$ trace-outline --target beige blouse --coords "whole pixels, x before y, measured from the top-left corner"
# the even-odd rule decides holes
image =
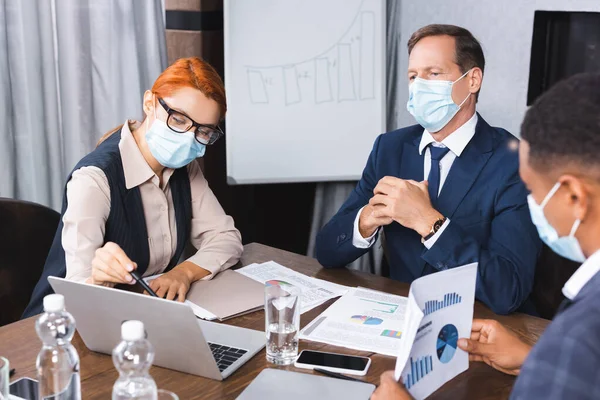
[[[90,166],[75,171],[67,185],[67,194],[68,206],[63,217],[62,243],[66,258],[66,278],[82,282],[91,277],[91,265],[96,250],[104,245],[105,225],[110,212],[110,191],[108,181],[103,171],[96,167]],[[157,274],[163,272],[176,251],[177,241],[177,234],[173,201],[169,181],[174,169],[163,170],[162,182],[147,163],[137,145],[127,122],[123,126],[119,147],[122,158],[126,185],[127,189],[139,187],[147,228],[147,237],[150,253],[149,264],[144,276]],[[192,215],[190,241],[198,251],[187,260],[211,272],[205,279],[211,279],[215,274],[232,266],[238,261],[243,249],[240,232],[235,228],[233,219],[226,214],[211,190],[197,163],[192,161],[188,166],[192,203]]]

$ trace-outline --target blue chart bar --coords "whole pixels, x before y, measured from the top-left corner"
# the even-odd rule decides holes
[[[449,293],[444,295],[443,299],[441,301],[435,300],[427,301],[423,310],[425,316],[432,313],[443,308],[448,307],[455,304],[461,303],[462,297],[456,293]]]
[[[425,356],[413,361],[412,356],[410,359],[410,363],[411,367],[410,372],[405,376],[404,381],[405,386],[409,389],[422,379],[433,370],[432,356]]]

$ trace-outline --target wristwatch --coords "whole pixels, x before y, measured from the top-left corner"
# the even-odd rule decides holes
[[[428,235],[422,238],[423,243],[428,240],[432,238],[439,230],[443,225],[445,222],[447,218],[446,217],[442,217],[434,222],[430,231]]]

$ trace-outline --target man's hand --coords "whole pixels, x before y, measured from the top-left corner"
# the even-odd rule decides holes
[[[410,394],[405,388],[403,384],[398,382],[395,380],[394,371],[387,371],[381,375],[380,381],[380,385],[371,397],[371,400],[410,400],[414,398]]]
[[[374,190],[374,197],[370,198],[369,205],[374,207],[379,205],[373,212],[373,218],[389,217],[400,224],[419,233],[422,237],[426,237],[430,232],[432,227],[435,222],[444,216],[432,207],[428,191],[428,183],[425,181],[419,182],[386,176],[380,180]]]
[[[173,268],[172,270],[151,281],[149,285],[158,296],[170,300],[174,300],[176,297],[179,302],[184,302],[188,291],[192,283],[210,274],[210,272],[188,261],[186,261]]]
[[[367,204],[363,209],[359,218],[359,232],[363,238],[367,238],[373,235],[377,229],[381,226],[388,225],[394,221],[391,217],[385,216],[378,217],[374,215],[376,210],[384,207],[380,205],[375,205]]]
[[[459,339],[458,346],[463,350],[469,352],[469,359],[472,361],[482,361],[496,369],[507,374],[514,375],[518,375],[523,364],[532,347],[522,341],[513,333],[498,322],[494,320],[483,320],[475,319],[472,326],[471,339]]]

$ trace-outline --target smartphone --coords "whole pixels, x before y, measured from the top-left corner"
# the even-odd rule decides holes
[[[303,350],[295,362],[295,366],[299,368],[306,368],[310,369],[319,368],[333,372],[341,373],[345,374],[362,376],[366,375],[368,369],[371,363],[371,359],[367,357],[355,356],[333,353],[323,352],[308,350]]]
[[[10,395],[14,396],[13,398],[21,399],[34,400],[38,400],[38,381],[27,377],[24,377],[14,381],[10,384],[9,389]]]

